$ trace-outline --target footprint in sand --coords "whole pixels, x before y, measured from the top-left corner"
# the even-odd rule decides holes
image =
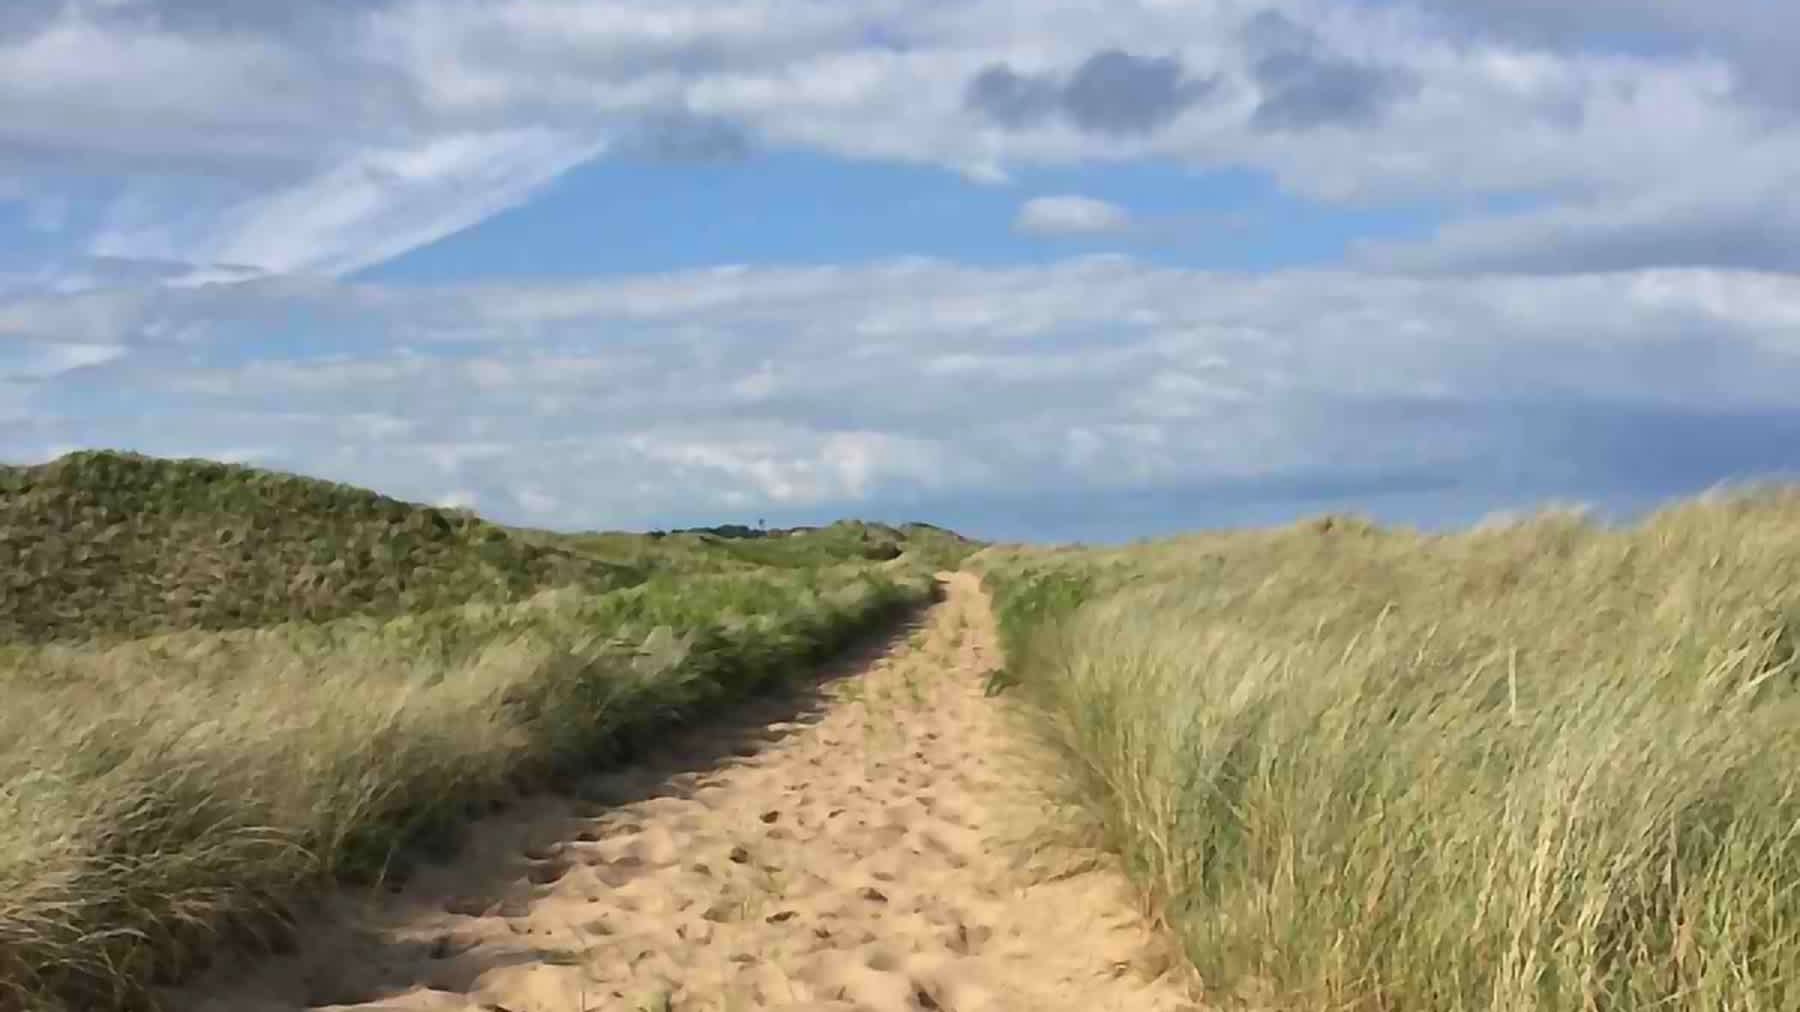
[[[297,1012],[302,1009],[548,1012],[784,1010],[788,1012],[1174,1012],[1198,1008],[1160,950],[1107,865],[1049,883],[1025,878],[1001,846],[998,813],[1019,793],[996,760],[1010,742],[998,700],[984,697],[982,658],[994,657],[992,616],[973,576],[952,574],[946,599],[925,616],[923,635],[833,687],[823,708],[797,716],[766,700],[755,705],[765,724],[751,731],[694,729],[668,748],[674,767],[643,765],[584,778],[574,798],[516,806],[475,826],[466,852],[368,909],[358,923],[311,924],[297,954],[219,971],[168,998],[167,1007],[216,1012]]]

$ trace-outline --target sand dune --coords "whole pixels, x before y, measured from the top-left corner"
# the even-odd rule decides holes
[[[982,695],[982,676],[996,660],[992,619],[974,577],[955,573],[946,599],[894,643],[853,661],[798,698],[759,701],[733,720],[686,732],[650,762],[589,779],[573,799],[535,799],[483,822],[453,862],[424,870],[395,895],[335,897],[308,926],[295,952],[224,968],[168,1000],[169,1008],[240,1012],[305,1009],[500,1010],[507,1012],[817,1010],[993,1012],[1168,1012],[1197,1008],[1117,873],[1103,862],[1057,878],[1019,857],[1021,793],[1001,703]]]

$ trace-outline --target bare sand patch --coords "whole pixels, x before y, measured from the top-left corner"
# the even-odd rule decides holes
[[[760,700],[731,719],[681,733],[647,762],[588,778],[573,798],[536,798],[477,825],[469,845],[451,862],[427,868],[394,895],[336,897],[304,931],[295,952],[224,967],[167,1000],[169,1008],[216,1012],[290,1012],[295,1009],[724,1012],[762,1010],[862,1012],[1175,1012],[1199,1008],[1164,944],[1139,915],[1123,878],[1103,860],[1056,877],[1022,857],[1020,812],[1030,804],[1000,701],[983,696],[984,677],[998,661],[991,614],[973,575],[946,574],[947,598],[893,641],[854,660],[796,698]]]

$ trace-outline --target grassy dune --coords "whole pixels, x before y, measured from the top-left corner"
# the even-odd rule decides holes
[[[530,543],[466,513],[418,506],[336,483],[201,460],[166,460],[101,451],[74,453],[42,466],[0,469],[0,643],[68,641],[141,635],[180,629],[231,629],[291,620],[319,621],[352,614],[398,614],[476,600],[510,600],[549,587],[571,585],[598,592],[639,582],[642,572],[555,546]]]
[[[57,542],[58,558],[82,559],[81,538],[108,537],[105,565],[120,565],[130,592],[107,588],[97,561],[93,578],[14,584],[4,602],[9,628],[0,656],[0,1009],[106,1009],[141,1005],[150,985],[187,975],[225,941],[280,941],[294,905],[334,880],[372,881],[404,875],[412,862],[452,847],[466,818],[513,793],[622,756],[669,722],[788,678],[933,592],[928,568],[818,552],[806,564],[714,566],[708,548],[615,564],[573,547],[544,544],[475,520],[442,515],[340,487],[218,465],[108,457],[75,462],[108,475],[59,483],[107,490],[103,520],[36,500],[56,464],[0,495],[0,511]],[[248,622],[288,614],[281,573],[294,545],[365,544],[413,530],[418,558],[378,554],[363,568],[316,563],[329,621]],[[194,541],[206,524],[194,516],[259,534],[240,578],[253,601],[236,611],[229,629],[213,628],[227,611],[145,591],[237,563]],[[194,486],[193,474],[210,475],[211,498],[137,508],[133,498]],[[387,597],[402,580],[417,595],[399,603]],[[438,603],[472,586],[467,604]]]
[[[1070,797],[1158,904],[1208,986],[1221,998],[1298,1009],[1462,1010],[1783,1009],[1800,1007],[1800,613],[1800,491],[1765,490],[1671,508],[1630,530],[1606,530],[1560,513],[1450,536],[1425,536],[1334,518],[1274,531],[1183,538],[1110,551],[988,551],[976,559],[996,597],[1011,664],[1007,677],[1040,706],[1039,728],[1059,753]]]
[[[842,520],[825,527],[763,532],[737,526],[644,534],[604,532],[567,535],[535,534],[539,540],[615,565],[678,568],[684,571],[737,571],[767,567],[801,569],[840,563],[849,560],[954,569],[970,551],[969,542],[957,534],[924,524],[885,525]]]

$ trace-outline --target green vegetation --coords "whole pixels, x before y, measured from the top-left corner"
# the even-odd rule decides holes
[[[339,484],[201,460],[166,460],[109,452],[82,452],[33,468],[0,468],[0,620],[0,642],[78,641],[100,636],[133,636],[179,629],[231,629],[291,620],[320,621],[352,614],[397,614],[475,600],[509,601],[549,587],[571,585],[598,592],[640,582],[643,572],[509,536],[504,529],[459,512],[417,506]]]
[[[531,532],[531,539],[618,566],[676,568],[686,571],[727,571],[761,567],[810,568],[849,560],[896,563],[911,566],[954,570],[977,546],[959,535],[925,524],[889,525],[842,520],[826,527],[760,531],[739,525],[645,534],[604,532],[564,535]]]
[[[1108,551],[991,550],[975,558],[994,592],[1014,680],[1056,755],[1069,797],[1157,904],[1215,997],[1264,1007],[1449,1012],[1484,1010],[1779,1009],[1800,1007],[1800,700],[1800,491],[1761,490],[1672,508],[1629,530],[1608,530],[1560,513],[1454,535],[1428,536],[1334,517],[1275,531],[1197,536]]]
[[[961,539],[901,540],[897,562],[871,563],[865,554],[810,542],[805,554],[771,565],[639,535],[629,562],[615,561],[577,537],[519,532],[325,483],[202,462],[88,453],[8,474],[0,500],[0,537],[31,579],[8,576],[0,670],[0,1009],[122,1009],[143,1004],[155,983],[183,978],[226,942],[280,939],[296,902],[334,881],[377,882],[404,875],[412,862],[451,848],[465,819],[522,788],[565,783],[582,771],[626,756],[671,722],[786,680],[933,593],[928,562]],[[602,542],[629,555],[630,536],[607,535]],[[267,621],[296,614],[330,621]]]

